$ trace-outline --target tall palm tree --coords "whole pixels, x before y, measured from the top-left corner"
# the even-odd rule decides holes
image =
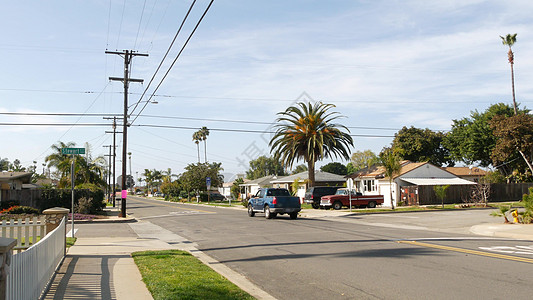
[[[204,157],[206,164],[208,160],[208,158],[207,160],[206,144],[207,137],[209,136],[209,132],[210,133],[208,128],[204,126],[204,127],[201,128],[199,132],[200,132],[201,139],[204,143]]]
[[[286,167],[291,168],[294,161],[304,160],[308,166],[309,188],[315,185],[315,162],[324,158],[339,157],[349,160],[349,147],[353,145],[353,139],[349,134],[349,130],[344,126],[333,122],[342,116],[336,112],[330,112],[329,109],[335,107],[333,104],[326,104],[319,102],[313,104],[300,102],[295,105],[288,108],[283,112],[278,113],[279,117],[275,126],[276,132],[269,144],[276,158],[280,160]]]
[[[513,34],[507,34],[505,37],[501,36],[500,37],[502,40],[503,45],[507,45],[509,47],[508,56],[508,60],[510,64],[511,68],[512,89],[513,101],[514,111],[515,115],[518,113],[517,108],[515,96],[514,74],[514,54],[512,50],[512,47],[516,41],[516,39],[517,33]]]
[[[47,168],[54,167],[60,172],[61,177],[63,177],[70,174],[70,158],[68,155],[62,154],[62,148],[67,148],[74,147],[76,144],[73,142],[64,143],[60,141],[58,143],[51,146],[53,153],[45,157],[45,161],[48,165],[47,164]]]
[[[380,159],[382,164],[385,169],[385,174],[389,179],[389,184],[391,204],[392,209],[394,210],[394,200],[392,194],[392,190],[393,188],[392,183],[394,175],[398,174],[401,171],[400,158],[391,148],[384,148],[380,154]]]
[[[199,131],[195,131],[197,132],[194,132],[192,137],[193,139],[193,140],[197,146],[198,156],[198,163],[200,163],[200,156],[199,143],[201,140],[201,136]]]

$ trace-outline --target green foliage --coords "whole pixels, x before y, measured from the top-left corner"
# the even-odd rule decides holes
[[[320,170],[324,172],[327,172],[339,175],[347,175],[347,170],[346,166],[340,163],[336,162],[331,162],[321,167]]]
[[[296,196],[298,192],[298,186],[299,188],[301,178],[297,177],[299,178],[297,178],[292,182],[291,187],[291,192],[292,196]]]
[[[441,145],[445,135],[441,132],[435,132],[429,129],[420,129],[411,126],[410,128],[404,127],[396,134],[392,144],[392,150],[400,156],[401,158],[415,162],[429,162],[437,166],[441,166],[446,164],[453,167],[454,163],[449,157],[449,151]]]
[[[230,192],[234,199],[238,199],[240,195],[242,189],[243,188],[239,185],[244,183],[244,180],[241,178],[237,178],[233,183],[233,184],[231,187]]]
[[[524,194],[522,200],[525,210],[524,214],[522,215],[524,224],[525,223],[533,223],[533,188],[530,187],[528,191],[530,192],[528,194]]]
[[[286,175],[283,167],[280,161],[273,157],[261,156],[256,159],[249,162],[250,169],[246,171],[246,178],[252,180],[260,178],[266,176],[271,175],[284,176]]]
[[[357,151],[351,154],[351,162],[353,169],[348,171],[348,175],[356,172],[365,168],[368,168],[373,165],[379,162],[379,158],[375,153],[370,150],[366,150],[362,151]]]
[[[444,209],[444,200],[446,196],[446,191],[449,187],[449,185],[437,185],[433,187],[435,193],[438,199],[441,200],[442,206]]]
[[[36,209],[31,207],[25,206],[13,206],[9,208],[1,211],[0,210],[0,214],[39,214],[39,210]]]
[[[392,209],[394,209],[394,200],[392,194],[392,185],[393,177],[400,172],[401,168],[400,161],[400,157],[390,148],[384,148],[380,154],[380,161],[385,169],[385,175],[389,178],[391,203]]]
[[[75,203],[75,207],[74,211],[75,213],[84,214],[89,214],[94,213],[91,209],[92,204],[93,200],[92,198],[87,198],[83,197],[79,199],[77,205]]]
[[[56,189],[46,188],[41,191],[40,205],[39,210],[43,210],[54,207],[61,207],[71,209],[71,189]],[[92,199],[89,210],[91,214],[95,213],[102,210],[105,206],[104,199],[104,191],[102,190],[92,191],[88,189],[75,189],[75,193],[74,206],[77,206],[80,198]]]
[[[168,181],[164,181],[161,185],[161,192],[165,194],[166,196],[164,197],[179,197],[181,192],[181,188],[180,183],[179,181],[170,182]]]
[[[292,175],[300,173],[307,171],[308,171],[308,169],[306,165],[302,164],[298,165],[297,165],[291,173]]]
[[[324,158],[341,157],[339,158],[349,159],[349,148],[353,146],[353,138],[349,135],[349,131],[344,125],[333,123],[341,116],[337,113],[328,111],[335,105],[318,102],[314,103],[316,104],[300,102],[293,106],[289,107],[283,112],[278,113],[279,116],[276,123],[276,132],[270,142],[271,149],[271,153],[275,153],[275,157],[281,161],[286,167],[291,168],[295,161],[303,160],[308,163],[309,183],[310,186],[314,186],[315,162]]]
[[[509,212],[510,208],[510,206],[508,205],[502,205],[497,208],[499,208],[498,211],[495,211],[491,213],[491,216],[498,217],[504,217],[505,223],[509,223],[509,221],[507,218],[507,213]]]
[[[214,163],[204,163],[190,164],[184,168],[186,171],[182,174],[180,178],[181,188],[184,190],[189,192],[192,191],[196,192],[201,191],[207,191],[206,178],[209,177],[211,178],[211,187],[221,187],[223,183],[224,178],[220,173],[223,169],[220,163],[212,162]]]
[[[479,182],[482,183],[505,183],[506,181],[505,177],[498,171],[489,171],[491,172],[487,172],[486,175],[481,178],[480,178]]]

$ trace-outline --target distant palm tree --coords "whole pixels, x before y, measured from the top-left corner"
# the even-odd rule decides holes
[[[200,135],[201,139],[204,143],[204,157],[205,161],[203,162],[207,162],[208,161],[207,157],[206,146],[206,141],[209,134],[210,133],[208,128],[204,126],[204,127],[201,128],[199,132],[200,132]]]
[[[194,142],[195,142],[197,146],[198,156],[198,163],[200,163],[200,156],[199,143],[201,140],[201,136],[199,131],[195,131],[197,132],[194,132],[192,137]]]
[[[50,155],[46,156],[45,161],[47,164],[48,168],[54,167],[60,172],[61,178],[69,174],[70,174],[70,158],[68,155],[62,154],[62,148],[68,148],[73,147],[76,145],[74,142],[64,143],[60,141],[58,143],[51,146],[51,147],[54,152]]]
[[[331,123],[342,116],[335,112],[330,112],[329,109],[335,107],[333,104],[326,104],[319,102],[314,104],[301,102],[288,108],[283,112],[277,114],[281,116],[277,119],[276,132],[269,144],[276,158],[280,160],[286,167],[291,168],[294,161],[302,159],[307,163],[308,167],[309,187],[315,186],[315,162],[324,158],[339,157],[349,160],[349,147],[353,145],[353,139],[349,134],[349,130],[343,125]],[[340,130],[343,129],[348,132]]]
[[[392,209],[394,210],[394,201],[392,193],[393,188],[392,183],[394,175],[398,174],[401,171],[400,158],[391,148],[384,148],[380,154],[381,163],[385,169],[385,174],[389,179],[390,194],[391,204]]]
[[[509,47],[508,56],[508,60],[510,64],[511,68],[512,89],[513,101],[514,111],[515,115],[518,113],[517,108],[515,96],[514,74],[514,54],[512,50],[512,47],[516,41],[516,39],[517,33],[513,34],[507,34],[505,37],[501,36],[500,37],[502,40],[503,45],[507,45]]]

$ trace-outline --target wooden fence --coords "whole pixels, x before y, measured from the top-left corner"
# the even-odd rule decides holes
[[[491,184],[490,189],[490,193],[488,197],[488,202],[495,202],[518,201],[522,200],[523,195],[528,193],[528,188],[533,187],[533,183],[513,183],[509,184]],[[437,197],[432,186],[406,186],[401,188],[401,196],[400,201],[407,205],[438,205],[442,203]],[[451,185],[446,191],[446,196],[444,199],[444,204],[453,204],[471,202],[474,185]]]

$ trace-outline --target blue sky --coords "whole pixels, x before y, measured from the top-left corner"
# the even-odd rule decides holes
[[[354,134],[355,150],[370,149],[377,153],[392,141],[391,136],[405,125],[448,131],[453,120],[468,116],[472,110],[482,111],[496,102],[511,103],[510,72],[506,50],[498,35],[519,33],[514,48],[517,101],[524,106],[532,107],[533,93],[531,85],[533,64],[532,1],[260,1],[216,0],[187,47],[153,98],[159,104],[149,104],[133,125],[157,125],[198,128],[205,126],[212,129],[207,142],[208,161],[221,162],[227,177],[245,171],[248,161],[260,154],[268,154],[268,134],[220,131],[215,129],[268,131],[278,113],[298,100],[318,100],[335,104],[336,110],[346,117],[340,121]],[[154,0],[138,1],[95,0],[91,1],[15,1],[4,4],[0,14],[0,26],[4,29],[0,45],[0,112],[121,114],[123,107],[122,82],[109,82],[108,76],[122,77],[123,61],[118,55],[105,55],[105,50],[135,50],[150,56],[133,58],[131,77],[145,79],[145,84],[130,83],[130,104],[138,101],[171,42],[191,2],[178,0]],[[0,127],[0,158],[19,159],[26,166],[35,161],[40,168],[53,143],[74,141],[81,147],[86,142],[91,143],[93,156],[108,154],[103,145],[112,144],[111,126],[80,127],[20,126],[4,126]],[[197,149],[191,138],[194,130],[132,126],[129,131],[128,150],[132,152],[132,173],[142,173],[144,169],[172,169],[174,173],[181,173],[186,165],[197,161]],[[0,114],[0,123],[110,123],[100,117],[14,116]],[[158,84],[208,2],[199,0],[187,24],[154,82]],[[385,136],[381,137],[364,137],[359,135]]]

